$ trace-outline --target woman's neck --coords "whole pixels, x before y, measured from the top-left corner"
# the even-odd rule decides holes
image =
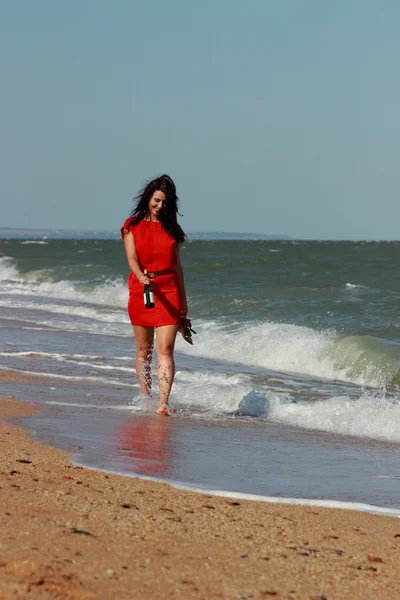
[[[160,222],[159,219],[154,218],[154,216],[147,214],[144,218],[144,220],[151,222]]]

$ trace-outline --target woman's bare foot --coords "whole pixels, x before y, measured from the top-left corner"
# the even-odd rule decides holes
[[[168,404],[164,403],[160,405],[156,412],[159,415],[163,416],[167,416],[169,415],[169,411]]]

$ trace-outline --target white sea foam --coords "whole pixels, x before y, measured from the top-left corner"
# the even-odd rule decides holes
[[[377,439],[400,443],[400,402],[396,403],[384,397],[374,396],[370,394],[365,394],[356,399],[351,399],[345,396],[339,397],[334,397],[314,402],[289,402],[281,398],[276,398],[268,402],[266,414],[270,420],[287,425],[347,435]]]
[[[231,375],[220,373],[206,373],[181,370],[176,373],[171,401],[172,406],[177,409],[190,408],[191,414],[197,413],[211,417],[228,413],[240,413],[239,406],[244,396],[250,393],[252,388],[250,382],[249,376],[243,374]],[[147,403],[138,399],[131,404],[133,410],[148,410]],[[155,380],[155,391],[157,391],[157,385]]]
[[[30,309],[44,311],[56,314],[77,316],[103,322],[127,323],[128,319],[124,311],[120,310],[114,310],[109,308],[105,309],[98,307],[70,305],[43,303],[43,304],[37,301],[28,300],[24,300],[20,302],[11,300],[0,300],[0,306],[7,307],[28,308]]]
[[[177,371],[172,400],[176,397],[179,407],[185,406],[193,410],[213,416],[223,413],[229,413],[246,416],[259,417],[266,420],[284,425],[354,436],[400,443],[400,400],[388,397],[384,394],[361,393],[357,399],[346,396],[338,396],[309,401],[297,399],[286,393],[277,393],[268,388],[268,383],[255,391],[250,375],[240,374],[230,376],[221,374]]]
[[[33,350],[26,351],[4,352],[0,352],[0,356],[15,356],[28,357],[33,354],[45,358],[56,358],[54,359],[62,358],[66,358],[89,359],[93,360],[98,359],[103,358],[97,355],[75,354],[65,354],[51,353],[39,351],[32,349]]]
[[[198,372],[178,371],[176,374],[173,394],[178,400],[179,406],[186,406],[192,409],[198,409],[202,412],[206,412],[211,415],[220,414],[223,412],[236,412],[243,398],[252,391],[252,387],[249,376],[242,374],[228,375],[221,373],[204,373]]]
[[[0,281],[6,281],[16,279],[19,275],[17,270],[14,265],[14,260],[10,257],[4,256],[0,256]]]
[[[116,371],[130,373],[135,373],[135,369],[128,367],[117,366],[105,364],[92,363],[85,361],[69,360],[71,359],[60,358],[59,360],[63,362],[71,363],[78,366],[82,366],[93,369],[96,369],[100,371],[111,371],[115,372]]]
[[[109,386],[114,386],[131,388],[135,388],[138,386],[135,384],[125,383],[118,380],[110,379],[104,377],[102,378],[98,376],[94,377],[90,376],[80,376],[64,375],[56,373],[48,372],[40,372],[30,371],[13,368],[13,371],[19,373],[36,377],[64,380],[74,382],[96,382],[96,384],[103,384]],[[0,365],[0,370],[6,370],[10,367]]]
[[[365,289],[365,286],[358,284],[346,283],[345,286],[345,288],[350,289]]]
[[[347,502],[332,500],[282,497],[264,496],[244,493],[219,490],[210,490],[197,487],[171,483],[171,486],[213,496],[225,497],[227,498],[260,501],[271,503],[295,505],[334,508],[346,510],[352,510],[400,518],[400,509],[375,506],[364,503],[351,502]]]
[[[48,243],[48,241],[44,240],[25,240],[25,241],[18,242],[23,245],[28,244],[32,244],[47,245]]]
[[[62,402],[58,401],[46,400],[45,403],[46,405],[55,406],[75,407],[79,409],[85,408],[86,409],[91,408],[95,409],[104,408],[106,407],[99,407],[98,405],[94,404],[90,404]],[[58,389],[56,388],[49,388],[52,389]]]
[[[24,279],[18,277],[18,273],[10,263],[8,270],[2,269],[0,273],[0,279],[8,280],[13,279],[12,284],[8,283],[3,290],[14,295],[44,297],[49,298],[62,299],[125,308],[127,304],[128,294],[126,284],[120,279],[111,279],[89,290],[82,289],[82,286],[72,282],[63,280],[58,282],[46,281],[39,281],[44,273],[38,271],[29,273]]]
[[[84,333],[92,335],[97,335],[126,338],[127,337],[132,337],[127,324],[107,323],[99,321],[97,322],[93,319],[89,321],[75,320],[65,320],[53,318],[55,319],[38,320],[37,323],[45,328],[72,333]]]
[[[117,308],[126,308],[128,296],[127,283],[120,277],[113,277],[98,285],[88,287],[83,284],[67,280],[51,281],[52,270],[34,270],[21,275],[15,266],[15,259],[4,255],[0,260],[0,281],[5,282],[2,291],[10,294],[17,295],[60,299],[64,299],[98,305],[113,306]]]
[[[270,323],[237,325],[234,329],[229,329],[216,323],[202,323],[194,340],[194,345],[190,347],[182,340],[178,338],[177,345],[178,349],[190,355],[211,358],[218,360],[275,370],[316,376],[331,379],[345,377],[345,372],[335,369],[333,362],[329,355],[329,351],[336,336],[335,332],[319,332],[310,328],[276,323]]]
[[[352,510],[366,512],[376,514],[396,517],[400,518],[400,510],[395,508],[380,507],[364,503],[336,501],[332,500],[297,498],[287,498],[268,496],[261,496],[245,493],[203,489],[201,488],[171,483],[171,486],[213,496],[220,496],[235,499],[251,500],[282,504],[335,508],[347,510]]]
[[[134,368],[123,366],[116,366],[105,362],[106,358],[93,355],[71,354],[64,354],[40,352],[32,350],[33,351],[6,351],[0,352],[0,357],[14,358],[41,359],[52,360],[69,363],[78,366],[83,366],[92,369],[96,369],[106,371],[111,371],[132,373],[136,372]],[[133,361],[132,357],[121,357],[123,358],[110,359],[112,360]],[[94,361],[102,361],[100,362],[92,362]]]
[[[193,346],[189,346],[178,336],[177,349],[185,354],[283,372],[331,380],[336,380],[374,387],[381,387],[390,384],[393,377],[400,368],[400,353],[397,357],[396,347],[386,346],[370,340],[367,336],[340,338],[334,330],[319,331],[306,327],[279,323],[239,324],[227,327],[215,322],[204,322],[199,324]]]

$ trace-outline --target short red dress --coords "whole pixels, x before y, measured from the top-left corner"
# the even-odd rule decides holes
[[[178,273],[174,271],[166,274],[160,274],[151,281],[154,297],[155,307],[148,310],[144,305],[144,287],[132,271],[128,278],[129,299],[128,304],[128,312],[132,325],[137,325],[153,327],[158,327],[168,325],[179,324],[182,306]],[[177,264],[177,242],[164,229],[161,223],[143,220],[137,223],[135,216],[126,220],[121,230],[122,240],[130,231],[133,236],[139,265],[143,272],[146,268],[149,273],[174,269]]]

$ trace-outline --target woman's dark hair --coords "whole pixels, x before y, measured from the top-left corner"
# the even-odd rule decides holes
[[[176,193],[176,187],[172,179],[168,175],[164,174],[152,180],[143,187],[135,198],[136,202],[136,206],[130,216],[136,218],[136,224],[145,218],[148,213],[150,199],[156,191],[160,191],[164,193],[166,197],[165,208],[159,214],[159,219],[165,231],[179,244],[184,241],[185,236],[177,221],[178,207],[179,199]]]

